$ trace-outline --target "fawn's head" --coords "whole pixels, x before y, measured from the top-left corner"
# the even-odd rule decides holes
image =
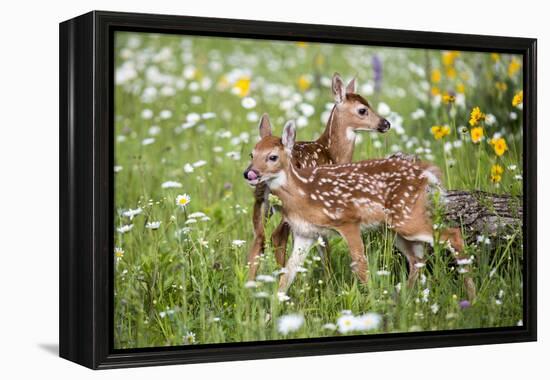
[[[389,121],[377,114],[373,109],[367,100],[360,95],[356,93],[356,83],[355,78],[350,81],[346,87],[343,81],[338,73],[334,73],[332,81],[332,91],[335,102],[335,106],[333,115],[336,111],[340,122],[338,124],[341,128],[345,128],[347,134],[355,133],[357,131],[375,131],[383,133],[390,129],[390,125]]]
[[[251,155],[251,163],[244,172],[244,177],[252,187],[263,181],[271,186],[279,186],[286,181],[286,177],[285,170],[290,166],[291,154],[295,142],[296,132],[296,128],[294,122],[288,121],[284,128],[281,139],[272,135],[271,126],[268,116],[265,113],[260,120],[259,129],[261,139],[255,146]]]

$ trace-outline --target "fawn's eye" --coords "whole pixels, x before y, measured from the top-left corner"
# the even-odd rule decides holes
[[[358,113],[362,116],[366,115],[367,113],[367,108],[360,108],[358,111]]]
[[[251,152],[249,155],[250,159],[254,158],[253,157],[253,155]]]
[[[277,161],[278,157],[277,155],[270,155],[268,158],[269,160],[273,162]]]

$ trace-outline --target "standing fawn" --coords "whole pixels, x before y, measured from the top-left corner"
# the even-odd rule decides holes
[[[292,158],[296,131],[293,121],[285,126],[282,138],[272,137],[270,128],[261,131],[262,138],[256,145],[252,154],[252,162],[244,176],[256,183],[265,183],[271,191],[281,199],[284,219],[290,226],[294,235],[294,248],[279,282],[279,291],[286,292],[296,275],[315,239],[331,230],[337,231],[347,242],[352,260],[352,269],[364,284],[368,281],[368,264],[361,235],[361,227],[385,224],[397,234],[397,246],[405,254],[409,264],[409,284],[413,283],[418,274],[418,264],[423,262],[423,243],[434,244],[433,222],[430,213],[431,203],[430,192],[440,187],[440,171],[435,165],[423,162],[414,162],[398,157],[376,159],[337,165],[329,165],[312,168],[297,168]],[[463,252],[464,244],[460,229],[456,228],[440,229],[438,236],[441,242],[449,245],[462,272],[467,272],[469,263]],[[475,287],[471,277],[464,276],[465,284],[468,295],[472,300],[475,296]]]
[[[324,133],[316,141],[308,142],[297,142],[292,149],[292,157],[293,165],[298,168],[314,167],[320,165],[346,163],[352,160],[354,149],[356,131],[371,131],[386,132],[390,127],[390,123],[375,112],[364,98],[355,93],[355,79],[352,79],[346,87],[339,74],[335,73],[332,79],[332,91],[335,103],[330,114]],[[244,174],[250,185],[255,187],[254,195],[255,199],[253,214],[254,239],[248,255],[249,271],[249,280],[254,280],[259,265],[258,259],[264,249],[265,241],[264,220],[263,216],[267,211],[267,202],[269,190],[265,183],[256,181],[254,172],[247,170]],[[277,262],[281,266],[285,265],[286,248],[290,229],[289,225],[282,220],[272,234],[272,241]],[[262,138],[272,133],[268,117],[265,113],[261,119],[259,127]]]

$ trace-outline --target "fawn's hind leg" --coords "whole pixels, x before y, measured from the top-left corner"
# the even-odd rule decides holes
[[[395,243],[396,248],[406,257],[408,264],[409,271],[408,278],[408,288],[412,287],[416,281],[418,277],[419,270],[416,264],[419,263],[424,263],[424,243],[420,242],[410,241],[404,238],[398,234],[396,234]]]
[[[263,252],[265,241],[264,219],[263,216],[262,207],[264,207],[266,196],[268,193],[267,185],[263,184],[257,184],[254,194],[255,198],[253,209],[252,219],[254,232],[254,239],[249,251],[247,259],[249,266],[248,280],[253,280],[255,279],[259,264],[259,257]]]
[[[273,232],[271,238],[275,253],[275,257],[277,262],[279,266],[284,267],[286,259],[286,252],[287,246],[290,230],[290,226],[283,219]]]

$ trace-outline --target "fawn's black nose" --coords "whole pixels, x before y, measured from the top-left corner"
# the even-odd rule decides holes
[[[378,130],[378,131],[383,133],[389,130],[391,126],[390,122],[388,120],[384,119],[382,119],[379,123],[377,128]]]

